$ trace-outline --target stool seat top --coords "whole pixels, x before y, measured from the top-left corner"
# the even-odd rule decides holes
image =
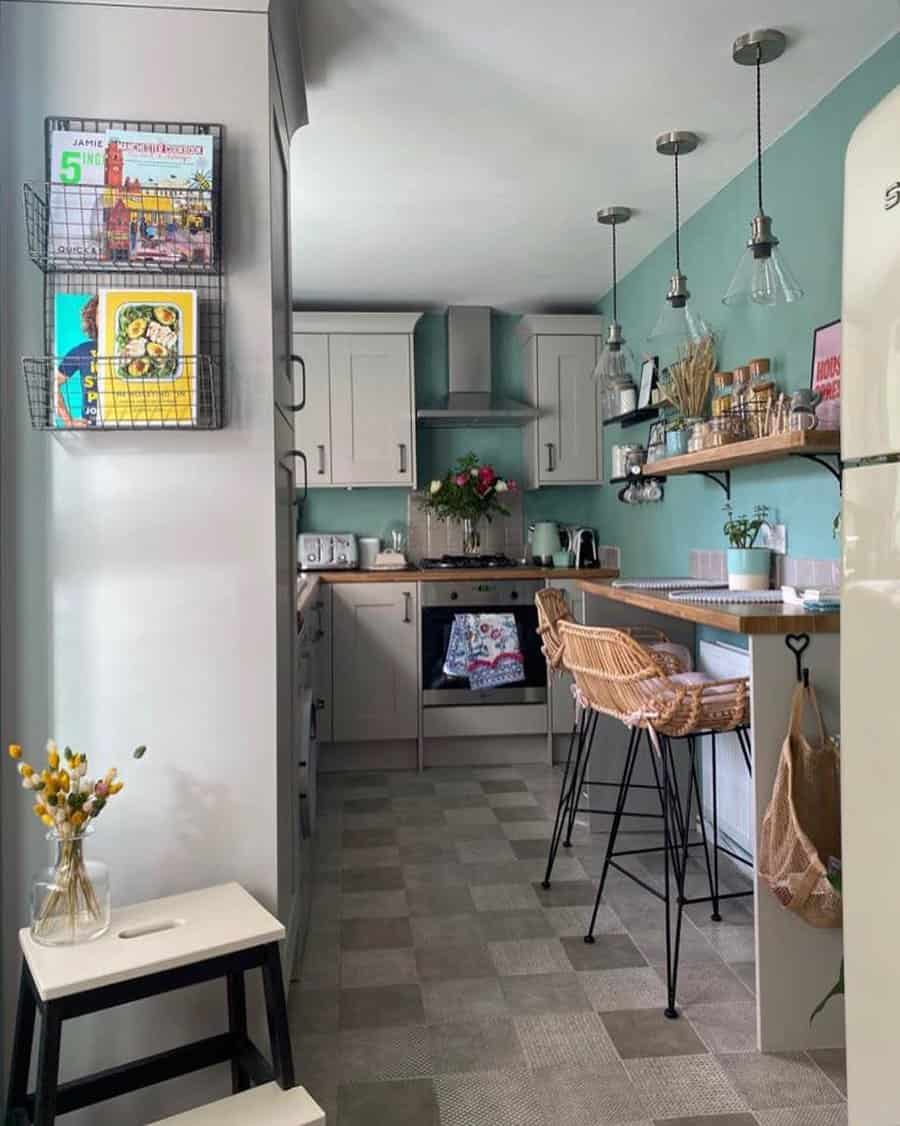
[[[170,1118],[155,1122],[150,1126],[244,1126],[251,1121],[266,1126],[325,1126],[326,1118],[322,1110],[302,1086],[282,1091],[274,1081]]]
[[[65,946],[43,946],[34,940],[28,927],[19,931],[20,944],[41,1000],[48,1001],[91,990],[281,940],[286,932],[282,924],[235,881],[230,883],[113,909],[109,931],[95,941]]]

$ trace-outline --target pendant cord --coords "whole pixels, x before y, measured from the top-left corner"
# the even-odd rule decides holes
[[[679,167],[678,162],[679,158],[678,147],[676,142],[674,154],[674,188],[675,210],[675,240],[676,262],[676,273],[681,274],[680,245],[680,205],[679,182]]]
[[[617,323],[617,264],[616,241],[616,224],[614,221],[611,227],[612,237],[612,258],[613,280],[612,295],[613,293],[613,321]]]
[[[763,202],[762,159],[761,107],[761,46],[757,43],[756,74],[756,115],[757,137],[757,184],[759,213],[764,215]]]

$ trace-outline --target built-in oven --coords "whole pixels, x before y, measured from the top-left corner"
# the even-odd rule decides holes
[[[425,708],[464,705],[489,705],[519,703],[545,704],[547,697],[546,664],[537,630],[537,614],[533,598],[543,584],[538,580],[517,580],[505,578],[494,580],[471,580],[422,582],[421,590],[422,701]],[[515,623],[519,648],[523,658],[523,675],[521,680],[493,688],[473,689],[467,677],[450,676],[444,671],[454,620],[457,616],[466,614],[510,614]]]

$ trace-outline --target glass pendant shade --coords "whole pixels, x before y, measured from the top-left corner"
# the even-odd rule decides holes
[[[737,305],[751,302],[765,306],[792,303],[802,298],[803,291],[781,252],[778,244],[770,246],[768,254],[758,256],[752,244],[746,248],[729,287],[722,300],[725,305]]]
[[[612,346],[606,341],[601,351],[594,370],[594,378],[600,382],[601,386],[605,386],[615,381],[623,382],[627,379],[634,381],[637,369],[635,357],[624,340],[617,346]]]
[[[680,306],[674,306],[666,299],[653,329],[648,339],[657,343],[676,350],[679,344],[698,341],[712,332],[702,316],[686,303]]]

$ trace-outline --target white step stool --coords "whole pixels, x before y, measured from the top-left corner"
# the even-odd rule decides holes
[[[149,1126],[263,1126],[326,1126],[326,1115],[302,1086],[284,1090],[273,1082],[153,1123]]]

